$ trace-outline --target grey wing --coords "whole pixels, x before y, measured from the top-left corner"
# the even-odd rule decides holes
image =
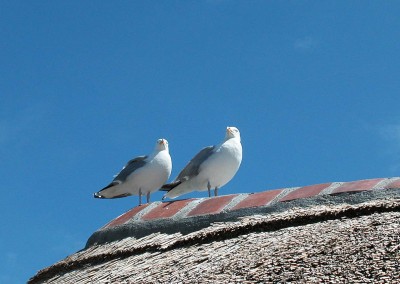
[[[149,156],[139,156],[129,161],[123,168],[116,176],[113,181],[113,182],[116,181],[124,182],[129,175],[138,169],[142,167],[146,164],[146,163],[145,159]]]
[[[210,157],[213,153],[216,146],[209,146],[202,149],[185,167],[180,173],[176,179],[178,182],[178,180],[182,181],[194,176],[198,175],[201,164]]]

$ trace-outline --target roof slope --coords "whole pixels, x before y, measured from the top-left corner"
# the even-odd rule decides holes
[[[157,233],[140,239],[130,238],[103,245],[94,246],[73,255],[47,269],[40,272],[35,278],[31,279],[31,283],[183,283],[194,281],[204,283],[226,282],[243,283],[298,281],[310,283],[327,281],[331,282],[379,280],[386,284],[400,278],[400,232],[400,199],[373,201],[355,205],[327,205],[310,208],[297,208],[281,213],[276,213],[265,216],[250,216],[235,222],[221,223],[187,235],[176,234],[170,235]]]
[[[304,283],[369,281],[373,279],[374,283],[388,283],[400,278],[400,178],[388,178],[342,183],[333,183],[250,194],[224,196],[207,199],[183,200],[176,202],[156,203],[134,208],[110,222],[90,237],[86,248],[39,272],[28,282],[33,283],[183,283],[189,282],[214,283],[230,282],[237,283],[282,282],[300,282]]]

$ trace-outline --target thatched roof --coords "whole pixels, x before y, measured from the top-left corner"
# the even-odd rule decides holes
[[[396,283],[400,277],[400,188],[388,188],[353,194],[348,193],[332,196],[328,199],[317,199],[320,204],[312,203],[292,202],[286,203],[282,210],[266,211],[262,214],[256,213],[229,221],[215,222],[210,225],[187,234],[154,232],[142,237],[127,237],[106,243],[92,243],[84,249],[41,271],[31,279],[29,283],[224,283]]]

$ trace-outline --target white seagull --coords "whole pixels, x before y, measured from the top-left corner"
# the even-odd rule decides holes
[[[214,193],[216,197],[218,194],[218,189],[228,183],[233,178],[240,166],[242,159],[242,148],[239,130],[235,127],[227,127],[224,141],[220,144],[215,146],[209,146],[201,150],[186,166],[172,183],[163,185],[161,190],[167,191],[163,198],[174,198],[186,193],[196,190],[201,191],[208,190],[208,195],[211,196],[211,188],[214,188]]]
[[[107,186],[98,192],[94,193],[94,198],[118,198],[133,195],[139,195],[139,205],[141,205],[141,199],[142,195],[146,195],[148,204],[150,201],[150,194],[160,188],[168,179],[171,173],[172,167],[171,158],[169,152],[168,141],[165,139],[158,139],[153,153],[147,156],[139,156],[129,161],[115,177],[113,181]]]

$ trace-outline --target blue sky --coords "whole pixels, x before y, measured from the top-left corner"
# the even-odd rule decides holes
[[[0,168],[1,184],[0,283],[23,283],[37,271],[83,248],[89,236],[110,220],[137,205],[137,197],[114,200],[94,200],[92,193],[104,187],[130,158],[152,152],[156,139],[168,138],[173,164],[172,180],[189,159],[203,147],[221,142],[226,126],[237,126],[242,134],[243,162],[235,178],[220,190],[220,194],[252,192],[333,181],[347,181],[380,177],[399,176],[400,164],[400,79],[400,3],[395,1],[144,1],[13,1],[0,1]],[[206,193],[192,193],[181,198],[202,197]],[[161,200],[162,193],[152,195],[152,201]]]

